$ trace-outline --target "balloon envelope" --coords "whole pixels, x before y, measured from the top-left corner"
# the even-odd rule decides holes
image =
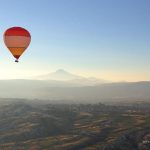
[[[4,34],[4,42],[7,47],[15,58],[16,58],[16,61],[17,63],[19,58],[29,45],[31,40],[31,36],[29,32],[25,29],[21,27],[13,27],[8,29],[7,29]]]

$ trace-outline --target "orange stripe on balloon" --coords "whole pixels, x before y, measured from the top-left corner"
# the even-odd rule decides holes
[[[27,48],[23,47],[8,47],[8,48],[14,57],[17,59],[20,57],[25,50]]]

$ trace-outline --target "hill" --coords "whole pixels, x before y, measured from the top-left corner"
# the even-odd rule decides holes
[[[0,149],[9,150],[42,150],[40,149],[49,150],[115,150],[149,150],[150,148],[149,141],[150,143],[150,129],[149,125],[150,121],[150,117],[149,113],[150,107],[150,103],[145,104],[147,105],[131,106],[110,106],[102,104],[73,105],[67,104],[52,104],[41,101],[41,104],[37,103],[37,101],[27,101],[21,102],[17,101],[11,102],[6,100],[0,107]]]

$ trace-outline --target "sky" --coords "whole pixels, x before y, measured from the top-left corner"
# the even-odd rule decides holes
[[[102,79],[114,81],[137,81],[150,80],[150,0],[44,0],[40,1],[36,0],[0,0],[0,79],[21,78],[28,78],[52,72],[58,69],[63,69],[76,74],[89,77],[92,76]],[[15,63],[13,57],[4,44],[3,39],[3,34],[5,30],[14,26],[20,26],[26,28],[31,33],[32,39],[30,46],[21,57],[19,63]]]

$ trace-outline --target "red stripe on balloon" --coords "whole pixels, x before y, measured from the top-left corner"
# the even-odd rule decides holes
[[[21,27],[11,27],[13,28],[9,28],[9,29],[5,31],[4,36],[22,36],[31,37],[30,33],[25,29]]]

